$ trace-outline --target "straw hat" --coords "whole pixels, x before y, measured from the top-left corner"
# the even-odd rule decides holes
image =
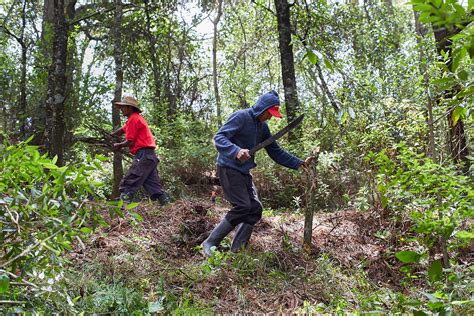
[[[142,111],[139,106],[137,100],[132,96],[126,96],[120,101],[118,101],[114,102],[115,106],[121,107],[120,106],[120,105],[124,105],[131,106],[135,108],[140,112],[142,112]]]

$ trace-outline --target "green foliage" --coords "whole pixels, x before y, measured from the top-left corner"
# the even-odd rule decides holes
[[[46,155],[41,155],[36,147],[23,143],[12,145],[5,143],[0,148],[0,204],[0,244],[2,251],[2,261],[0,268],[2,275],[1,296],[16,302],[11,306],[1,305],[4,310],[27,311],[45,312],[60,311],[73,311],[74,303],[63,286],[63,272],[65,260],[61,253],[72,249],[72,243],[91,231],[87,226],[95,227],[98,223],[104,223],[96,208],[88,205],[88,200],[95,196],[95,188],[101,185],[91,180],[94,172],[100,168],[101,158],[93,159],[89,157],[87,161],[78,166],[68,165],[61,167],[56,166],[55,159],[48,159]],[[15,286],[11,281],[15,280]]]
[[[396,212],[408,212],[414,224],[414,231],[425,237],[424,241],[426,246],[431,247],[438,238],[442,237],[447,241],[464,221],[473,215],[474,207],[474,189],[469,178],[458,174],[456,169],[451,166],[438,164],[420,154],[417,154],[402,144],[398,148],[397,161],[391,160],[384,150],[376,155],[374,162],[379,168],[380,189],[386,192],[387,205]]]
[[[189,188],[198,187],[210,176],[209,172],[215,170],[215,157],[217,153],[212,143],[213,132],[208,125],[204,122],[193,120],[184,114],[180,114],[175,121],[167,126],[153,127],[154,132],[157,137],[157,144],[160,160],[160,175],[164,180],[168,192],[172,193],[176,197],[189,195]],[[182,184],[191,185],[186,187]]]
[[[393,216],[402,220],[408,217],[412,225],[412,231],[416,234],[406,239],[415,245],[421,245],[422,249],[398,251],[395,255],[398,260],[406,264],[402,269],[410,279],[418,279],[411,267],[420,266],[425,266],[426,280],[431,287],[433,294],[425,293],[428,301],[419,300],[414,303],[406,303],[417,311],[446,312],[452,311],[454,307],[459,308],[467,308],[470,303],[469,296],[464,292],[465,284],[457,275],[469,273],[469,266],[463,264],[454,257],[450,261],[449,254],[453,251],[459,252],[465,245],[463,238],[469,238],[471,232],[463,230],[467,227],[472,230],[468,220],[474,216],[474,188],[471,180],[467,177],[459,174],[455,167],[436,163],[401,143],[398,147],[395,159],[388,157],[386,150],[369,156],[379,169],[378,180],[384,206],[393,212]],[[442,255],[442,260],[437,258]]]
[[[402,262],[407,263],[412,263],[419,262],[419,260],[421,256],[417,252],[411,251],[401,251],[396,253],[396,257]]]
[[[136,289],[128,287],[120,283],[100,283],[92,282],[87,285],[87,292],[85,292],[76,305],[77,310],[88,313],[115,313],[131,315],[143,315],[154,312],[151,309],[149,310],[148,304],[142,292]]]
[[[452,124],[456,125],[459,119],[464,120],[468,117],[469,112],[467,109],[472,109],[472,102],[474,95],[474,81],[472,76],[474,68],[474,63],[472,62],[474,55],[474,25],[472,17],[472,0],[466,9],[458,0],[414,0],[410,2],[415,10],[420,11],[420,21],[433,26],[434,30],[438,31],[442,30],[442,34],[446,33],[446,38],[441,41],[447,41],[449,37],[450,44],[447,51],[442,52],[442,60],[436,64],[441,71],[442,76],[432,81],[436,89],[440,92],[444,90],[456,91],[452,96],[448,97],[448,101],[454,110],[452,116]]]

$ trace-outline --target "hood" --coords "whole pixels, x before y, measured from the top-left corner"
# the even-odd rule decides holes
[[[257,117],[264,112],[269,108],[276,105],[276,106],[280,106],[280,102],[278,94],[273,90],[260,96],[257,101],[255,105],[250,108],[251,111],[254,117]]]

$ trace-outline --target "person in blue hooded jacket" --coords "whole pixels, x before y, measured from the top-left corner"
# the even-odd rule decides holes
[[[218,151],[217,164],[217,171],[225,198],[231,203],[232,207],[221,222],[214,228],[207,239],[201,244],[203,252],[206,256],[212,256],[212,246],[218,246],[223,239],[238,225],[230,250],[236,251],[247,248],[254,226],[261,218],[263,208],[257,194],[250,170],[256,166],[254,159],[249,153],[249,149],[272,136],[266,121],[274,117],[281,118],[282,116],[279,110],[280,103],[278,95],[275,91],[271,91],[259,97],[255,105],[250,108],[237,111],[232,114],[227,121],[217,132],[213,140]],[[264,148],[270,157],[279,164],[292,169],[297,169],[308,165],[315,157],[308,157],[304,161],[282,149],[276,141]]]

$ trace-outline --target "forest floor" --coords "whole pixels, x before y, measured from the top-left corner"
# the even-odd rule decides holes
[[[216,205],[204,200],[177,201],[165,207],[145,202],[132,210],[143,217],[142,222],[128,215],[123,219],[109,219],[110,227],[100,229],[82,244],[77,244],[74,252],[69,255],[73,269],[79,272],[77,282],[82,298],[99,299],[97,280],[138,290],[146,300],[151,310],[165,312],[172,310],[204,310],[221,313],[252,312],[325,311],[327,306],[353,309],[385,309],[389,306],[371,306],[375,301],[365,297],[363,293],[400,289],[401,274],[398,265],[388,247],[396,236],[388,218],[378,210],[363,212],[352,210],[315,214],[313,228],[313,250],[311,254],[305,253],[301,248],[304,225],[304,214],[298,213],[289,214],[264,211],[264,218],[256,225],[251,241],[251,248],[249,252],[233,254],[228,251],[232,234],[224,241],[220,252],[209,259],[204,258],[199,251],[200,244],[227,211],[227,205]]]

